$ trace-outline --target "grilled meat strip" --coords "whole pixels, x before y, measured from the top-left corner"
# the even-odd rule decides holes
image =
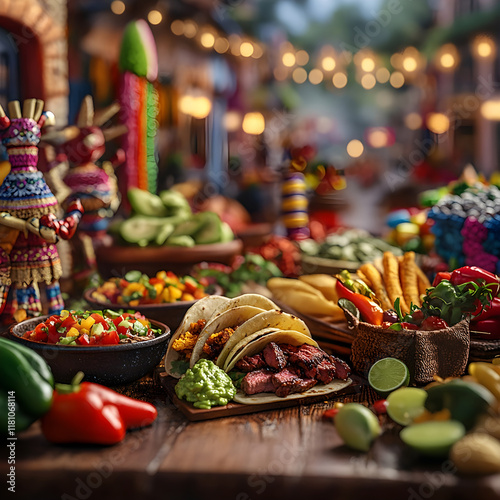
[[[241,384],[241,388],[247,395],[251,395],[263,392],[274,392],[274,385],[272,380],[273,376],[273,372],[264,369],[250,372],[243,378]]]
[[[282,370],[286,366],[287,362],[287,357],[279,346],[279,345],[274,342],[269,342],[265,347],[262,352],[263,357],[265,362],[267,366],[278,371]]]
[[[235,364],[235,368],[240,371],[245,372],[251,372],[266,367],[266,364],[263,357],[262,353],[258,353],[253,356],[245,356],[241,359]]]
[[[272,381],[275,390],[275,394],[280,397],[285,397],[293,393],[303,392],[314,386],[318,382],[314,379],[304,379],[300,377],[295,373],[286,368],[272,376]]]

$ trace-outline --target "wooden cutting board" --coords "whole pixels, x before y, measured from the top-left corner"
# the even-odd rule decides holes
[[[338,399],[342,400],[344,395],[360,392],[363,384],[362,380],[358,377],[351,375],[352,382],[351,385],[339,391],[325,395],[325,394],[306,396],[296,399],[287,399],[285,398],[281,401],[274,401],[269,403],[254,405],[241,404],[232,402],[224,406],[214,407],[210,409],[199,409],[194,407],[191,403],[181,400],[176,396],[174,388],[179,379],[168,376],[164,371],[157,374],[160,383],[165,389],[169,397],[175,405],[186,417],[190,421],[200,421],[224,417],[248,414],[265,411],[280,409],[307,404],[319,403],[328,400]]]

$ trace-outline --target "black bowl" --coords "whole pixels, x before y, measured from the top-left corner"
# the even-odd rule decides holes
[[[85,376],[84,380],[110,386],[127,384],[137,380],[149,373],[159,364],[167,349],[171,333],[170,328],[164,324],[157,321],[150,321],[155,328],[160,328],[164,333],[154,339],[128,344],[123,344],[107,346],[69,346],[44,343],[21,338],[26,332],[34,329],[38,323],[45,321],[49,316],[44,316],[26,320],[11,327],[9,332],[12,339],[32,349],[42,356],[50,367],[56,382],[69,383],[78,371],[84,372]]]

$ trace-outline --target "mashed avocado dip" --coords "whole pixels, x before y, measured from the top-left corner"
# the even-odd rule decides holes
[[[193,404],[195,408],[209,409],[213,406],[225,405],[236,395],[236,389],[228,375],[211,361],[207,359],[200,359],[193,367],[187,370],[185,374],[175,386],[176,395],[181,399],[185,399]]]

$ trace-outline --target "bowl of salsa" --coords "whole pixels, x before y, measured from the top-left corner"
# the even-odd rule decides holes
[[[186,312],[196,301],[208,295],[217,295],[221,293],[220,287],[210,284],[206,278],[196,279],[190,275],[182,276],[177,275],[171,271],[159,271],[154,275],[150,276],[138,270],[131,270],[121,277],[111,277],[104,281],[97,287],[87,289],[84,293],[84,298],[93,308],[102,309],[139,311],[148,318],[164,322],[174,331],[180,323]]]
[[[165,354],[170,336],[170,328],[165,324],[147,318],[139,312],[131,312],[104,310],[74,311],[63,310],[60,315],[45,316],[29,319],[12,326],[9,331],[10,336],[15,340],[34,350],[44,358],[51,368],[57,382],[70,383],[74,375],[79,371],[85,372],[85,380],[111,386],[127,384],[139,379],[154,370]]]

